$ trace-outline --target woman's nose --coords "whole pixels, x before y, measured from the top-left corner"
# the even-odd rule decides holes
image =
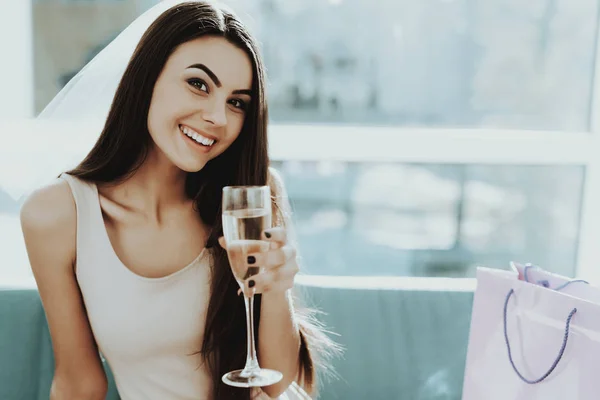
[[[203,110],[203,118],[206,122],[210,123],[214,126],[218,127],[225,126],[227,122],[226,111],[226,105],[219,102],[214,101],[210,106]]]

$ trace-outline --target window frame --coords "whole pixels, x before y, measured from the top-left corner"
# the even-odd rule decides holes
[[[269,151],[272,159],[279,161],[319,161],[324,160],[376,162],[530,165],[576,165],[585,167],[585,174],[580,213],[579,239],[575,271],[578,278],[600,281],[600,243],[600,207],[600,78],[598,80],[600,23],[597,22],[595,42],[589,132],[566,132],[477,128],[463,129],[391,127],[309,124],[298,125],[274,123],[270,125]],[[22,91],[29,100],[25,99],[0,115],[0,141],[9,147],[21,141],[7,143],[6,136],[15,134],[14,128],[40,123],[31,121],[34,93],[32,59],[33,55],[31,10],[32,0],[19,2],[21,8],[12,8],[13,16],[21,21],[18,36],[24,37],[22,49],[7,72],[17,72],[16,77],[25,81],[28,86]],[[10,44],[14,35],[4,35],[3,44]]]

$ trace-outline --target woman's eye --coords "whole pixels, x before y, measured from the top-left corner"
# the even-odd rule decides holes
[[[230,104],[239,109],[245,111],[247,110],[247,104],[245,101],[238,99],[232,99],[231,101],[230,99]]]
[[[208,93],[208,86],[203,80],[195,78],[188,80],[188,84],[201,91]]]

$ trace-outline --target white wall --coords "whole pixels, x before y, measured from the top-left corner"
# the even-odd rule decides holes
[[[33,56],[32,7],[31,0],[0,0],[0,120],[9,118],[13,119],[24,118],[33,116],[34,77],[33,72]]]

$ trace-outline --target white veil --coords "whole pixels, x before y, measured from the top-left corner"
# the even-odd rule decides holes
[[[81,69],[53,99],[39,115],[37,119],[69,120],[82,121],[96,120],[103,123],[107,115],[118,85],[132,54],[144,33],[155,20],[165,11],[176,4],[183,3],[185,0],[163,0],[145,12],[135,20],[85,66]]]
[[[92,147],[101,132],[121,78],[138,43],[149,26],[165,11],[173,6],[191,0],[162,0],[138,17],[73,77],[34,120],[16,121],[2,128],[14,133],[8,143],[3,143],[0,153],[0,189],[6,191],[13,199],[17,200],[42,185],[50,182],[62,171],[76,166]]]

